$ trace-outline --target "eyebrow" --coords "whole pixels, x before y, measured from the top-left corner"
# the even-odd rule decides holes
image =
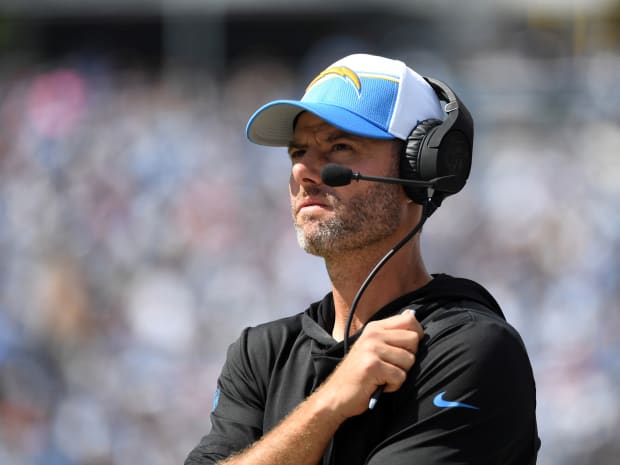
[[[291,141],[288,143],[287,150],[289,154],[294,150],[296,149],[300,149],[304,148],[304,145],[296,143],[292,141]]]
[[[337,130],[327,136],[324,140],[324,142],[330,143],[340,139],[351,139],[356,140],[360,139],[360,137],[347,132],[341,130]],[[291,140],[288,144],[288,153],[295,149],[302,149],[307,147],[307,144],[301,144]]]

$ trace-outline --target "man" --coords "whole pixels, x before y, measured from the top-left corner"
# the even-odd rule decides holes
[[[240,338],[231,346],[220,377],[211,416],[212,430],[187,457],[186,464],[339,464],[417,464],[534,464],[539,446],[535,414],[535,386],[528,356],[519,335],[505,320],[497,303],[485,289],[472,281],[427,273],[421,254],[419,228],[442,197],[435,197],[435,188],[442,189],[437,181],[429,181],[431,189],[367,182],[331,187],[320,174],[327,164],[335,163],[366,175],[398,178],[423,139],[434,129],[446,124],[435,87],[400,61],[360,54],[342,58],[312,80],[301,101],[274,101],[258,110],[247,125],[248,138],[258,144],[288,146],[292,167],[289,187],[293,219],[300,245],[308,252],[324,258],[333,291],[298,315],[244,330]],[[457,166],[459,154],[449,153],[446,165]],[[469,166],[443,178],[450,179],[469,173]],[[455,193],[465,182],[446,188],[445,194]],[[456,99],[448,110],[456,109]]]

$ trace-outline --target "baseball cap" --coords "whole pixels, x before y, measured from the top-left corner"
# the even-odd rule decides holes
[[[418,123],[427,119],[445,119],[438,97],[433,89],[424,78],[401,61],[368,54],[353,54],[334,62],[312,80],[300,100],[277,100],[266,104],[257,110],[248,121],[246,132],[248,139],[256,144],[270,146],[287,146],[292,139],[295,119],[302,111],[311,112],[328,123],[349,133],[366,137],[382,139],[406,139]]]

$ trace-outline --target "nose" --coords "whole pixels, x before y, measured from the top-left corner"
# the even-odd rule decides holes
[[[320,175],[322,167],[325,165],[326,161],[321,159],[319,156],[308,153],[306,153],[302,159],[293,163],[291,174],[291,181],[301,186],[310,184],[317,185],[323,184]]]

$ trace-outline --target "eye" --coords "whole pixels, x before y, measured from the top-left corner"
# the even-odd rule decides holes
[[[293,150],[289,152],[289,156],[291,160],[295,160],[300,158],[304,156],[306,152],[305,150]]]
[[[341,143],[337,143],[332,146],[332,151],[334,152],[351,150],[351,146],[347,145],[349,144]]]

